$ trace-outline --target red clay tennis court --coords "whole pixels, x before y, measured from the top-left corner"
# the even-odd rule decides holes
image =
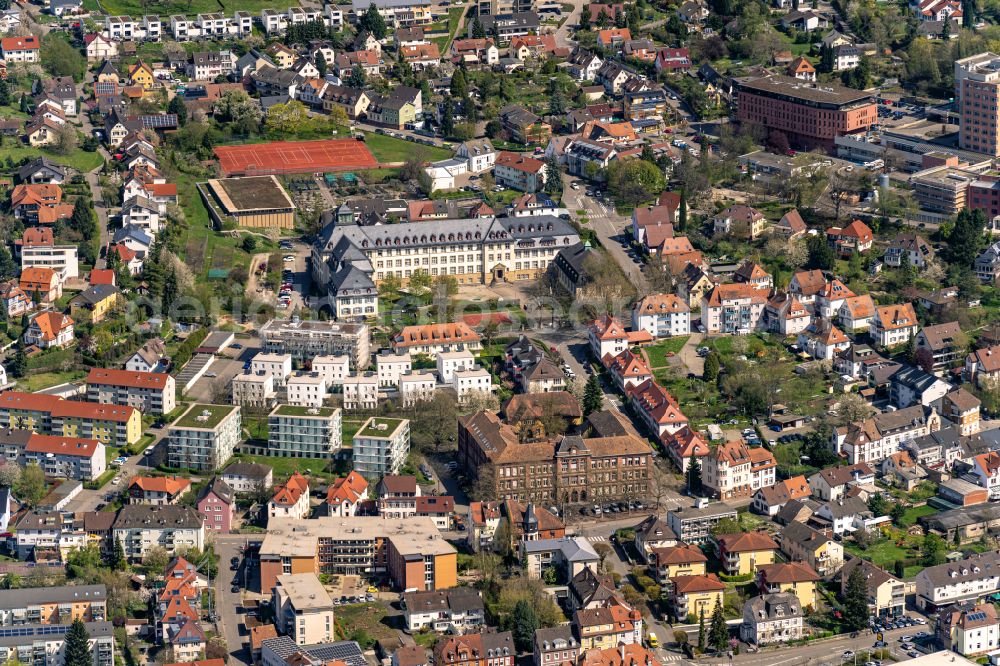
[[[348,171],[378,167],[378,162],[364,143],[354,139],[332,139],[326,140],[295,142],[277,142],[216,147],[214,151],[219,161],[224,176],[245,175],[284,174]]]

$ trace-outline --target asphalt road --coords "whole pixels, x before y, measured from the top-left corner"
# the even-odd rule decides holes
[[[578,210],[585,210],[589,227],[595,231],[601,243],[623,270],[633,284],[640,285],[644,283],[641,261],[637,262],[629,258],[623,244],[630,236],[629,221],[615,211],[613,204],[607,204],[586,195],[585,188],[573,189],[571,183],[578,179],[564,174],[563,204],[573,215]]]
[[[252,575],[241,557],[240,569],[236,573],[230,570],[231,557],[241,556],[242,549],[248,542],[248,537],[244,535],[216,535],[215,540],[215,550],[219,557],[219,575],[213,583],[215,593],[218,634],[225,639],[231,659],[242,664],[251,665],[249,635],[241,633],[243,601],[249,595],[259,599],[259,594],[247,591],[247,582],[251,590],[259,589],[259,579],[254,574],[249,581],[244,577]],[[240,591],[236,593],[232,592],[233,580],[239,581]]]

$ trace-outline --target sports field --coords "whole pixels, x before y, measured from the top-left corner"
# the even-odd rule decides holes
[[[224,146],[219,146],[214,149],[224,176],[246,175],[312,173],[346,171],[376,168],[379,164],[364,142],[353,139],[332,139],[300,142],[278,142]]]

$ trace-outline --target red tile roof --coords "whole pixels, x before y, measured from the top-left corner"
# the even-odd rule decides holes
[[[171,378],[169,374],[102,368],[91,368],[86,381],[88,385],[106,385],[155,390],[161,391],[166,390],[167,379]]]
[[[100,444],[99,440],[72,438],[32,433],[26,446],[27,452],[84,457],[90,458],[94,456]]]

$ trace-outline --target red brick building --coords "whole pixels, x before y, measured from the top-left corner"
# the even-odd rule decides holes
[[[865,131],[878,122],[877,107],[870,92],[860,91],[829,83],[822,85],[785,76],[771,76],[740,81],[737,93],[737,117],[740,122],[758,123],[768,129],[784,132],[791,144],[806,147],[832,147],[837,136]]]

